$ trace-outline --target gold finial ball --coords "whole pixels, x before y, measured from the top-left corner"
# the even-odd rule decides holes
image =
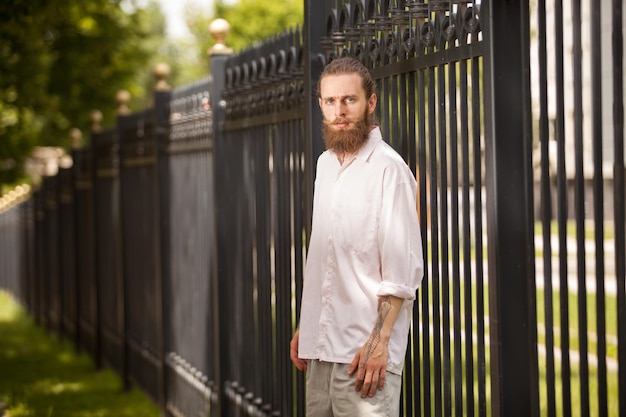
[[[217,18],[210,23],[209,27],[209,31],[215,42],[214,46],[209,49],[209,55],[225,55],[232,54],[232,48],[227,47],[225,43],[226,38],[230,31],[230,24],[225,19],[221,18]]]
[[[72,128],[70,131],[69,135],[71,143],[71,147],[74,149],[78,149],[81,147],[82,137],[82,133],[80,129],[76,128]],[[94,111],[91,116],[92,120],[92,126],[94,122],[94,116],[97,116],[96,112],[99,114],[100,119],[101,121],[102,116],[103,115],[99,112],[98,111]],[[98,126],[100,122],[100,121],[97,121]]]
[[[117,113],[117,114],[121,115],[128,114],[129,112],[128,104],[130,101],[131,97],[130,93],[126,90],[119,90],[116,95],[116,100],[118,104]]]
[[[90,122],[93,124],[100,124],[103,118],[103,115],[101,111],[97,110],[93,110],[90,115]]]
[[[153,69],[153,73],[156,80],[155,89],[161,91],[169,90],[170,87],[165,79],[170,75],[171,71],[170,67],[167,63],[163,62],[158,62]]]
[[[90,115],[91,130],[94,132],[98,132],[101,128],[100,124],[102,123],[103,117],[102,112],[98,110],[93,110]],[[82,137],[82,132],[81,135]]]
[[[129,92],[126,90],[119,90],[116,94],[116,101],[120,104],[127,104],[130,100],[131,97]]]
[[[212,37],[217,38],[225,38],[229,33],[231,27],[228,21],[222,18],[217,18],[212,21],[209,26],[209,31]]]

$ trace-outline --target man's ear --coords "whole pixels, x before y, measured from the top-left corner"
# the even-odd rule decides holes
[[[322,108],[322,100],[320,96],[318,99],[318,103],[321,110]]]
[[[376,107],[377,102],[377,98],[376,94],[372,94],[369,99],[368,102],[368,114],[372,114],[374,111]]]

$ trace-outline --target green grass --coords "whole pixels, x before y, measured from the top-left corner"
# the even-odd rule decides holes
[[[589,220],[584,223],[584,238],[590,240],[595,240],[595,224]],[[614,222],[606,222],[603,227],[604,239],[607,240],[614,240],[615,236]],[[576,238],[577,236],[576,232],[577,224],[575,220],[568,220],[565,227],[566,235],[571,238]],[[559,224],[556,220],[550,221],[550,233],[554,236],[558,236]],[[543,230],[543,223],[540,221],[536,221],[534,225],[534,231],[536,236],[542,236]]]
[[[617,360],[617,333],[618,329],[617,314],[617,299],[613,296],[606,296],[605,301],[605,309],[599,313],[603,314],[606,328],[605,333],[607,348],[607,358]],[[587,325],[585,330],[589,334],[588,349],[591,352],[597,352],[596,334],[597,330],[597,315],[598,313],[596,305],[597,299],[594,293],[586,293],[587,313]],[[578,333],[580,325],[578,321],[578,294],[569,293],[568,298],[568,329],[570,346],[574,348],[578,347],[580,342],[578,337]],[[553,290],[553,295],[552,299],[553,307],[552,311],[553,319],[555,343],[560,346],[560,327],[562,322],[560,306],[560,294],[558,290]],[[542,290],[537,290],[537,306],[538,322],[544,324],[546,316],[545,307],[545,292]],[[545,332],[539,335],[539,344],[545,343]]]
[[[159,410],[144,394],[136,389],[124,392],[122,382],[119,376],[109,369],[98,370],[89,356],[82,354],[77,354],[69,342],[61,340],[35,324],[32,320],[7,292],[0,290],[0,401],[5,409],[4,417],[114,417],[124,416],[143,417],[159,416]]]

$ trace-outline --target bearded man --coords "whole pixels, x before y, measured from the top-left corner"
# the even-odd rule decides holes
[[[326,66],[318,82],[319,104],[323,114],[323,131],[326,150],[318,159],[313,207],[312,230],[304,276],[300,323],[290,343],[290,356],[297,369],[306,372],[306,417],[337,416],[398,416],[402,374],[414,299],[423,275],[423,261],[420,231],[416,210],[416,180],[402,157],[384,141],[373,116],[377,102],[376,85],[369,72],[356,58],[343,57],[334,60]]]

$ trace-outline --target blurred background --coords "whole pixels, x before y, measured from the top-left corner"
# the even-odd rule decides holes
[[[17,184],[37,182],[42,175],[54,175],[59,166],[72,163],[67,154],[72,141],[83,141],[80,133],[89,131],[91,113],[96,109],[102,113],[104,126],[114,123],[116,104],[115,98],[117,91],[126,90],[131,94],[130,109],[142,109],[150,104],[154,82],[152,70],[157,63],[164,62],[170,66],[169,84],[176,88],[209,75],[208,49],[213,41],[209,33],[209,22],[218,17],[228,20],[231,26],[228,42],[235,52],[243,50],[254,42],[290,28],[301,26],[303,19],[303,2],[299,0],[144,0],[86,0],[78,2],[59,0],[3,0],[0,4],[0,196]]]

